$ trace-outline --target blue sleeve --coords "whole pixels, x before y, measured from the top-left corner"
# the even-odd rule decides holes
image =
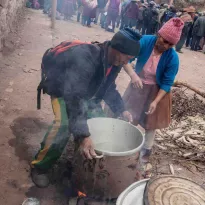
[[[176,76],[178,72],[179,66],[179,59],[177,54],[176,54],[170,59],[170,63],[167,64],[167,67],[163,75],[161,83],[160,88],[161,89],[167,92],[170,92],[172,86],[174,82]]]
[[[141,39],[140,40],[140,50],[142,50],[143,49],[148,37],[149,36],[143,35]]]

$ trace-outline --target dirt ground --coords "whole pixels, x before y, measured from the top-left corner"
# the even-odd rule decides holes
[[[113,34],[104,31],[98,25],[91,28],[84,27],[75,21],[57,21],[55,30],[51,32],[50,25],[50,19],[39,11],[26,9],[25,14],[18,26],[19,33],[12,33],[10,37],[6,42],[6,47],[3,53],[0,57],[0,74],[1,78],[0,83],[0,127],[1,131],[0,146],[1,151],[0,156],[0,204],[5,205],[21,205],[24,199],[28,197],[36,197],[41,200],[42,205],[63,205],[68,203],[65,193],[54,184],[45,189],[39,189],[35,187],[30,178],[30,168],[29,163],[39,147],[39,145],[46,130],[52,119],[52,114],[49,96],[42,96],[42,109],[37,112],[36,105],[36,89],[40,79],[40,70],[41,58],[46,49],[58,44],[62,41],[67,40],[79,39],[83,41],[102,41],[110,39]],[[204,72],[205,64],[205,55],[199,52],[193,52],[183,48],[184,54],[179,54],[181,64],[178,79],[186,81],[199,88],[205,88]],[[168,156],[159,159],[157,166],[157,173],[166,174],[170,174],[169,163],[173,164],[176,174],[186,176],[203,185],[205,182],[205,171],[200,172],[195,168],[188,169],[185,165],[177,164]],[[123,93],[130,79],[122,71],[117,81],[119,90]]]

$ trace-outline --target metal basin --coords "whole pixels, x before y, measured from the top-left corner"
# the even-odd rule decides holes
[[[139,180],[137,173],[138,160],[139,156],[139,152],[143,145],[144,141],[144,137],[140,131],[134,126],[124,121],[111,118],[95,118],[88,120],[89,130],[90,128],[91,137],[94,143],[96,152],[104,157],[99,159],[89,160],[85,159],[78,150],[75,154],[73,168],[74,166],[73,180],[78,190],[84,193],[89,196],[93,197],[106,198],[117,198],[123,190],[134,182]]]

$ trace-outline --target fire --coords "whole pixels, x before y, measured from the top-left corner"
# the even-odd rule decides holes
[[[86,197],[86,194],[79,191],[78,192],[78,197]]]

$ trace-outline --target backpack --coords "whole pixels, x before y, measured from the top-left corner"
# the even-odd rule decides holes
[[[171,11],[167,11],[166,13],[165,11],[165,22],[169,21],[170,19],[175,17],[177,15]]]
[[[59,55],[76,46],[84,44],[91,44],[89,43],[79,41],[75,40],[77,41],[65,41],[53,48],[48,49],[43,56],[41,67],[41,81],[37,89],[37,109],[40,109],[41,107],[41,90],[43,90],[43,94],[48,93],[46,94],[52,95],[56,95],[57,98],[57,94],[61,88],[58,87],[55,82],[53,82],[54,77],[59,76],[61,72],[59,71],[64,67],[62,66],[55,66],[57,58]],[[59,62],[59,57],[58,60],[58,65],[61,64],[63,65],[64,62]],[[94,44],[96,43],[95,41]],[[44,88],[46,87],[47,89]]]

